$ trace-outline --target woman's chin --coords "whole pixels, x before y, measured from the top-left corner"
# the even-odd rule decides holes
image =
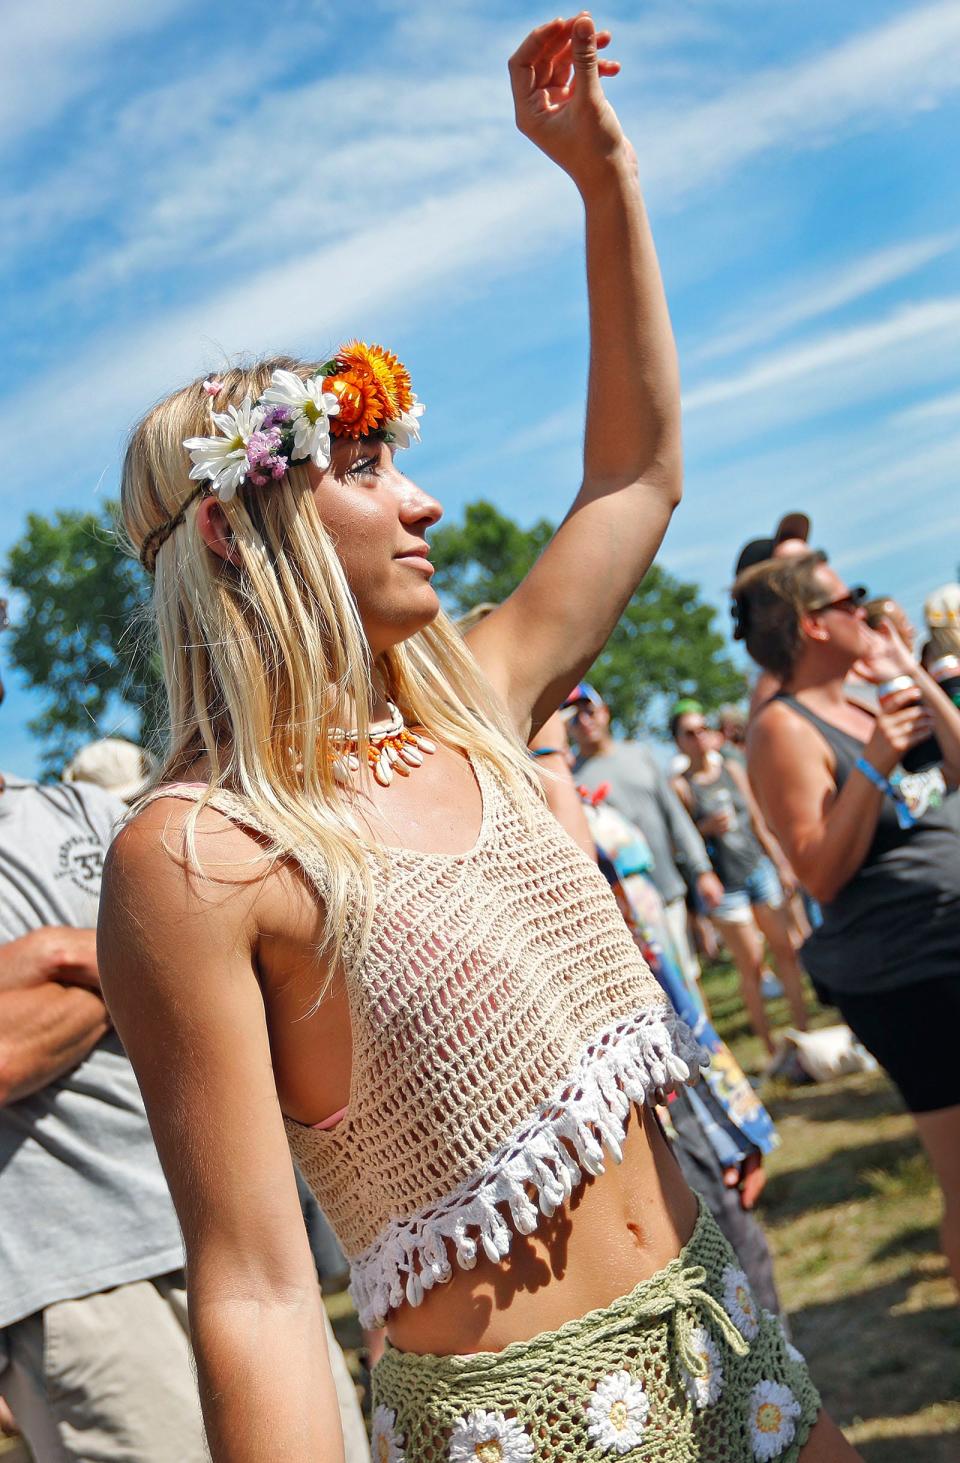
[[[429,585],[424,585],[418,595],[401,606],[392,606],[392,613],[377,626],[375,632],[369,636],[371,643],[378,642],[381,651],[403,642],[432,624],[440,613],[441,605],[438,597]]]

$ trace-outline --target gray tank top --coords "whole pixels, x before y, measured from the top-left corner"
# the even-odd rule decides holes
[[[829,904],[822,905],[823,923],[803,946],[803,961],[814,980],[828,992],[861,992],[888,990],[943,976],[960,976],[960,795],[954,791],[938,807],[929,807],[913,828],[901,829],[892,799],[884,798],[872,843],[859,871]],[[842,788],[867,744],[823,719],[792,696],[782,693],[776,698],[814,726],[834,752],[837,791]]]
[[[725,808],[731,812],[734,822],[725,834],[704,839],[714,871],[727,891],[742,890],[747,879],[763,858],[763,850],[753,831],[746,797],[726,767],[722,766],[715,780],[705,784],[687,778],[692,796],[694,822],[699,822]]]

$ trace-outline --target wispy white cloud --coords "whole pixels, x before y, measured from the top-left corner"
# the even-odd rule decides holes
[[[942,394],[917,403],[897,413],[894,419],[898,425],[927,427],[942,421],[960,420],[960,390]]]
[[[366,333],[368,323],[407,320],[426,294],[451,293],[459,280],[490,279],[538,249],[575,207],[560,176],[535,165],[493,181],[484,180],[441,198],[430,198],[394,214],[388,231],[378,221],[307,254],[257,274],[132,332],[104,341],[71,371],[58,390],[58,411],[73,422],[69,441],[50,440],[46,456],[52,485],[58,469],[96,445],[105,450],[102,419],[87,409],[91,400],[109,401],[117,431],[148,403],[150,395],[169,390],[206,368],[247,353],[253,341],[259,352],[300,348],[309,353],[327,353],[344,331]],[[49,417],[48,387],[31,383],[7,406],[25,433],[40,431]],[[502,250],[505,236],[512,240],[509,256]]]
[[[945,0],[914,9],[792,66],[768,68],[738,82],[716,99],[698,106],[686,104],[672,116],[652,117],[650,159],[644,157],[643,174],[658,198],[679,203],[692,189],[721,182],[735,167],[772,150],[797,150],[834,142],[839,134],[858,132],[913,111],[934,107],[960,87],[960,0]]]
[[[8,148],[30,132],[55,120],[75,98],[92,89],[108,64],[110,47],[135,35],[158,28],[178,10],[186,7],[186,0],[149,0],[148,4],[121,4],[114,0],[85,0],[80,4],[64,4],[62,0],[5,0],[2,18],[3,33],[2,64],[0,71],[0,148]]]
[[[880,366],[882,357],[916,342],[940,343],[948,347],[960,341],[960,294],[896,308],[882,320],[832,332],[816,340],[775,352],[737,373],[697,386],[685,395],[684,403],[688,416],[709,407],[727,406],[733,402],[812,378],[822,382],[827,393],[836,392],[836,380],[829,380],[829,374],[847,366],[870,363],[872,373]]]
[[[738,321],[691,351],[687,360],[699,363],[735,354],[772,340],[802,325],[830,314],[916,272],[925,265],[954,251],[960,243],[960,232],[949,232],[909,241],[869,253],[843,265],[827,274],[791,280],[788,296],[754,298],[747,309],[739,310]]]

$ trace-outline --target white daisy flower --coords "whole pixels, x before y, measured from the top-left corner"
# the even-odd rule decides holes
[[[293,459],[310,458],[321,471],[329,467],[331,458],[329,418],[340,413],[339,401],[335,395],[324,391],[321,377],[303,378],[288,370],[279,369],[273,371],[270,384],[260,400],[267,405],[286,408],[289,413],[288,421],[294,432]]]
[[[385,430],[391,434],[398,448],[409,448],[412,441],[420,442],[419,419],[425,411],[425,406],[413,394],[413,401],[411,406],[406,412],[401,412],[399,417],[388,421],[385,426]]]
[[[625,1370],[619,1370],[604,1377],[597,1383],[587,1407],[588,1429],[589,1435],[602,1450],[623,1455],[641,1442],[651,1403],[643,1386]]]
[[[456,1421],[452,1432],[448,1455],[449,1463],[530,1463],[534,1456],[532,1439],[515,1419],[506,1417],[502,1412],[490,1412],[476,1410]]]
[[[372,1422],[371,1455],[373,1463],[404,1463],[405,1456],[403,1450],[404,1436],[396,1430],[396,1412],[380,1404],[374,1411]]]
[[[705,1327],[699,1326],[690,1333],[690,1342],[693,1350],[706,1364],[706,1372],[701,1376],[694,1376],[684,1365],[683,1370],[685,1386],[690,1399],[700,1410],[712,1404],[720,1397],[723,1386],[723,1371],[720,1350]]]
[[[751,1341],[755,1339],[759,1330],[758,1311],[745,1273],[742,1269],[729,1265],[724,1268],[722,1279],[724,1288],[723,1305],[731,1319],[746,1340]]]
[[[184,446],[189,452],[193,465],[189,477],[196,480],[207,479],[212,482],[215,495],[223,502],[231,501],[249,468],[246,449],[251,436],[262,424],[265,415],[259,404],[254,406],[247,395],[239,407],[231,404],[224,413],[214,413],[212,418],[219,435],[212,437],[200,437],[185,439]]]
[[[759,1463],[764,1463],[777,1457],[793,1440],[796,1430],[796,1421],[802,1410],[799,1402],[787,1386],[769,1379],[763,1379],[751,1390],[748,1407],[748,1416],[753,1454]]]

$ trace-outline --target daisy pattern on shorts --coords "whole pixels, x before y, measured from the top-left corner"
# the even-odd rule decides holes
[[[717,1401],[723,1388],[723,1369],[719,1348],[704,1326],[697,1326],[690,1334],[690,1344],[694,1353],[702,1359],[706,1366],[706,1372],[701,1376],[694,1376],[685,1365],[682,1370],[687,1394],[697,1408],[703,1409]]]
[[[374,1411],[372,1426],[371,1452],[373,1463],[405,1463],[405,1456],[403,1450],[404,1437],[396,1428],[396,1412],[380,1404]]]
[[[623,1454],[638,1446],[641,1441],[650,1407],[650,1402],[644,1387],[625,1370],[618,1370],[605,1376],[596,1384],[587,1406],[588,1432],[592,1440],[604,1451]]]
[[[796,1430],[796,1420],[801,1414],[801,1405],[790,1389],[784,1384],[764,1378],[751,1391],[748,1406],[748,1418],[753,1454],[758,1463],[767,1463],[780,1455],[793,1440]]]
[[[532,1439],[515,1419],[506,1417],[503,1412],[489,1412],[478,1409],[461,1418],[454,1424],[448,1452],[449,1463],[530,1463],[534,1456]]]
[[[745,1271],[728,1264],[724,1269],[722,1278],[724,1291],[723,1298],[724,1308],[746,1341],[754,1341],[759,1330],[758,1314]]]

